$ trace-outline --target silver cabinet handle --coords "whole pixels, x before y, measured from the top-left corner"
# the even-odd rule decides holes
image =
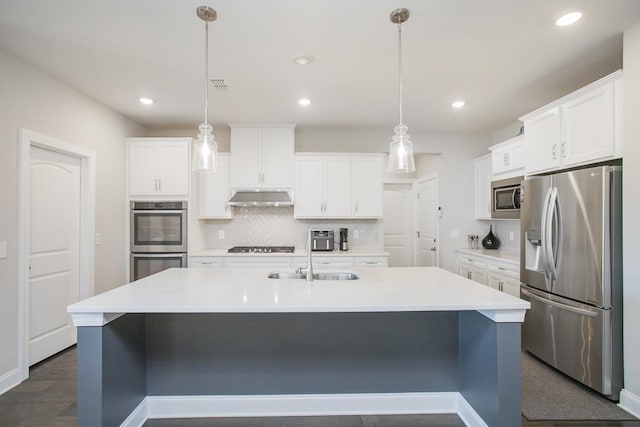
[[[553,159],[557,159],[557,143],[554,143],[552,149],[552,155]]]
[[[358,212],[358,203],[356,203],[355,206],[355,212]]]
[[[567,156],[567,152],[566,148],[567,144],[566,141],[562,141],[561,146],[561,154],[563,158],[566,158]]]

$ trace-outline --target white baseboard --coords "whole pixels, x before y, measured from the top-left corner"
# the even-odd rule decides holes
[[[1,376],[0,377],[0,395],[20,384],[22,381],[20,370],[21,369],[17,368]]]
[[[384,414],[415,414],[456,413],[469,427],[487,427],[481,418],[458,392],[448,393],[386,393],[303,395],[263,395],[241,396],[147,396],[121,426],[126,427],[141,427],[147,419],[160,418],[236,417],[279,416],[363,415]]]
[[[636,417],[640,418],[640,396],[635,395],[627,390],[623,389],[620,393],[620,397],[619,406],[623,409]]]

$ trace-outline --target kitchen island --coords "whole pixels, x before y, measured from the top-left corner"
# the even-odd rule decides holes
[[[387,268],[355,270],[360,280],[330,281],[278,280],[268,278],[266,269],[186,269],[167,270],[72,305],[68,309],[78,329],[78,426],[139,426],[148,418],[235,416],[412,413],[456,413],[469,425],[520,426],[520,326],[529,303],[438,268]]]

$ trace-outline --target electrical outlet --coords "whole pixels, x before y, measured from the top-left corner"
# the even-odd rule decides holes
[[[354,230],[353,235],[354,239],[359,239],[359,232],[358,230]]]
[[[450,235],[451,238],[454,239],[458,239],[460,236],[459,230],[455,229],[453,230],[451,230]]]
[[[95,245],[97,246],[101,245],[101,233],[95,233]]]
[[[512,241],[514,240],[514,232],[509,232],[509,240]]]
[[[218,238],[221,239],[225,239],[225,234],[224,230],[219,230],[218,233]]]

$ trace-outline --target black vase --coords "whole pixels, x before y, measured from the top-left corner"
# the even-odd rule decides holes
[[[492,225],[490,225],[490,230],[488,234],[483,238],[482,242],[482,246],[486,249],[498,249],[500,245],[500,241],[492,232]]]

